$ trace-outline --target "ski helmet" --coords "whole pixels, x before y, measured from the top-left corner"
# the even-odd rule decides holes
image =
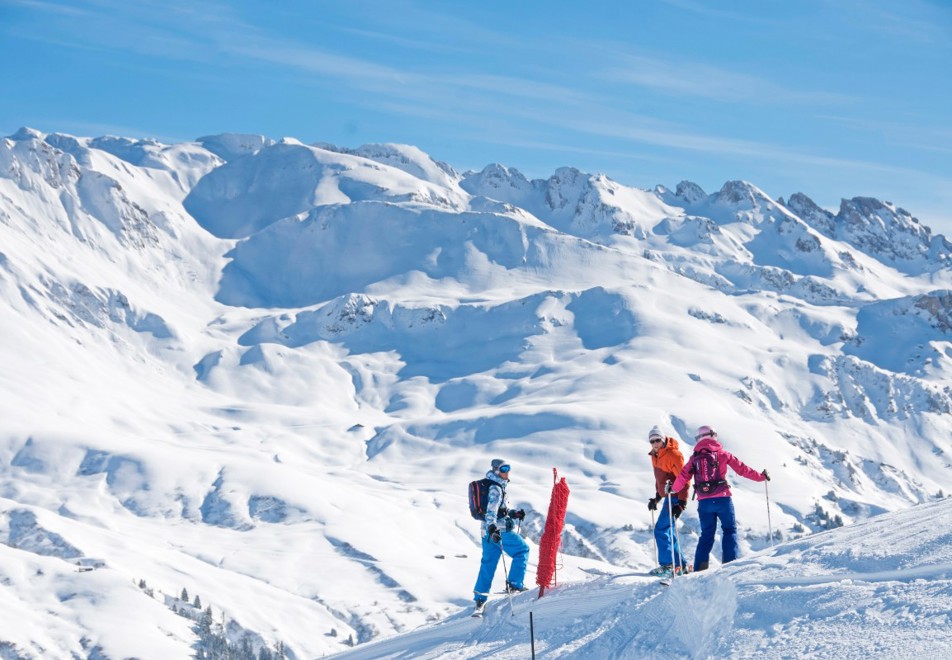
[[[706,437],[717,438],[717,433],[711,426],[703,425],[698,428],[695,436],[695,440],[698,441]]]

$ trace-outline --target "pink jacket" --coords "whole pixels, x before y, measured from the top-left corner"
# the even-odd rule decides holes
[[[749,467],[732,454],[723,449],[722,445],[715,438],[705,437],[697,443],[694,449],[695,452],[706,448],[717,455],[719,478],[726,479],[727,467],[730,466],[737,474],[757,482],[765,481],[763,474]],[[672,486],[672,492],[677,492],[686,487],[692,478],[694,471],[693,461],[689,458],[685,464],[680,474]],[[730,497],[732,494],[729,487],[719,492],[708,494],[696,493],[698,500],[716,497]]]

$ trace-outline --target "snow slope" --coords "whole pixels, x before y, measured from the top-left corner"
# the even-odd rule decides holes
[[[945,657],[952,635],[952,502],[947,500],[879,516],[857,524],[785,543],[714,570],[678,578],[667,588],[655,579],[627,572],[563,583],[539,598],[537,592],[517,595],[510,608],[504,596],[491,601],[484,619],[473,619],[465,611],[433,625],[333,657],[350,660],[395,658],[527,658],[534,648],[536,658],[706,658]]]
[[[943,498],[952,470],[952,313],[950,245],[897,206],[864,198],[847,200],[837,214],[817,208],[804,194],[775,199],[749,182],[730,181],[713,195],[688,182],[641,191],[567,167],[534,182],[502,164],[464,174],[411,146],[386,144],[352,149],[243,135],[209,136],[177,145],[116,137],[84,138],[24,129],[0,141],[0,420],[0,602],[8,622],[0,641],[13,657],[184,657],[228,643],[299,658],[331,653],[454,616],[471,601],[479,530],[466,512],[464,488],[497,455],[513,463],[513,502],[528,511],[523,532],[536,548],[555,466],[573,489],[564,539],[566,572],[645,570],[654,564],[646,505],[652,486],[646,432],[657,423],[690,449],[697,425],[713,424],[726,446],[753,467],[772,471],[773,536],[786,541]],[[734,484],[744,552],[757,552],[768,545],[768,520],[756,483]],[[693,549],[699,526],[693,504],[682,518],[685,544]]]

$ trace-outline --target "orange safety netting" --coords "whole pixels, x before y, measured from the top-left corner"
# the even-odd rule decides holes
[[[539,548],[539,561],[537,571],[536,584],[541,587],[539,597],[543,595],[544,589],[551,585],[556,568],[556,564],[567,507],[568,498],[570,490],[564,477],[553,486],[548,513]]]

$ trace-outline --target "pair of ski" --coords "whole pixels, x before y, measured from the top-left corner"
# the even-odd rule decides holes
[[[676,578],[683,578],[691,574],[689,573],[683,573],[663,575],[659,577],[659,583],[664,586],[670,586]]]
[[[613,574],[599,572],[595,574],[608,579],[614,579],[626,577],[640,577],[659,578],[659,583],[665,586],[669,586],[673,580],[673,579],[686,576],[691,573],[678,574],[677,576],[668,575],[662,576],[648,572],[636,572]]]
[[[482,618],[487,604],[488,604],[488,598],[489,594],[484,594],[488,597],[483,603],[476,606],[471,616],[475,618]],[[493,592],[492,595],[499,596],[518,595],[519,591],[507,592],[509,591],[504,591],[500,592]]]

